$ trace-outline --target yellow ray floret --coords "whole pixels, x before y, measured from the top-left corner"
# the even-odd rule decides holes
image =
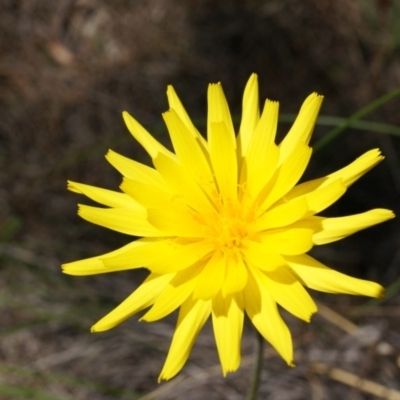
[[[171,346],[158,380],[170,379],[180,371],[186,362],[197,336],[207,320],[211,319],[223,375],[236,370],[240,364],[240,347],[245,315],[288,364],[293,366],[293,349],[290,331],[280,315],[278,304],[296,317],[308,322],[317,310],[307,288],[325,292],[382,297],[385,290],[377,283],[350,277],[327,267],[307,254],[313,246],[340,240],[356,232],[393,218],[391,210],[375,209],[354,215],[329,218],[319,215],[342,196],[353,183],[383,159],[378,148],[367,152],[347,166],[326,176],[298,184],[309,163],[312,151],[309,144],[323,97],[313,92],[305,101],[291,129],[279,145],[275,143],[279,104],[268,99],[260,116],[257,75],[253,74],[246,85],[243,97],[243,114],[237,137],[221,83],[209,85],[208,92],[207,132],[199,133],[171,85],[167,90],[169,109],[163,115],[172,143],[174,153],[160,143],[126,111],[122,115],[129,131],[150,156],[154,167],[147,166],[110,150],[105,158],[124,176],[118,192],[70,181],[67,188],[98,203],[103,207],[80,205],[78,214],[89,222],[138,238],[120,249],[102,255],[64,264],[63,272],[72,275],[92,275],[141,268],[148,270],[150,274],[133,293],[92,327],[93,332],[105,331],[114,327],[136,313],[148,309],[140,319],[149,322],[158,321],[178,309],[179,315]]]
[[[215,333],[215,337],[222,368],[223,375],[226,376],[227,373],[235,371],[239,366],[241,357],[240,350],[241,339],[243,328],[244,311],[243,302],[243,294],[240,292],[234,295],[224,296],[220,293],[213,297],[212,304],[212,314],[213,328]]]
[[[243,97],[242,114],[242,118],[239,130],[238,138],[238,142],[240,150],[241,155],[245,155],[248,147],[251,140],[252,134],[255,130],[258,124],[260,116],[259,109],[258,82],[258,78],[256,74],[252,74],[245,88]]]

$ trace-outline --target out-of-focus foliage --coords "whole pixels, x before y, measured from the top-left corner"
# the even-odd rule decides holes
[[[398,2],[385,0],[247,0],[163,0],[2,0],[0,4],[0,295],[0,371],[5,378],[0,383],[0,398],[107,399],[131,399],[152,389],[169,342],[173,322],[155,326],[130,322],[109,334],[88,335],[89,325],[126,296],[142,276],[129,272],[109,277],[74,279],[60,275],[60,263],[107,251],[130,240],[81,222],[76,215],[76,197],[65,192],[67,178],[114,189],[119,185],[119,177],[102,157],[109,148],[144,162],[142,151],[126,131],[120,113],[126,108],[163,142],[166,137],[160,114],[167,107],[166,99],[159,95],[172,83],[200,129],[204,131],[207,83],[222,81],[234,115],[240,115],[242,89],[251,72],[259,73],[261,96],[281,101],[283,113],[296,113],[303,98],[314,90],[326,96],[322,114],[347,117],[376,98],[400,86],[400,7]],[[372,147],[382,147],[386,161],[355,186],[334,214],[344,214],[379,206],[398,210],[400,184],[399,139],[372,132],[348,131],[316,155],[310,176],[322,175],[341,167]],[[394,221],[391,226],[379,227],[319,256],[332,266],[388,285],[397,279],[399,226]],[[318,319],[310,328],[294,326],[299,343],[297,356],[308,369],[307,360],[338,363],[358,374],[362,362],[370,379],[396,386],[398,370],[393,356],[364,361],[365,347],[359,347],[354,360],[344,361],[347,347],[337,347],[343,333],[338,329],[323,328]],[[248,380],[246,367],[228,381],[219,380],[212,369],[217,362],[211,335],[204,335],[188,366],[189,373],[208,366],[203,386],[195,382],[159,394],[156,398],[237,398],[245,392]],[[311,398],[310,387],[303,384],[311,376],[303,369],[287,370],[275,360],[266,368],[261,389],[267,399]],[[377,122],[400,125],[399,102],[390,103],[367,117]],[[332,399],[349,394],[343,387],[321,386]],[[251,340],[245,335],[243,354],[251,354]],[[320,125],[313,136],[319,138],[328,130]],[[319,342],[313,339],[316,330],[326,329]],[[392,338],[399,334],[397,325],[389,332]],[[285,379],[278,390],[275,375]],[[345,298],[343,309],[349,310],[350,299]],[[287,123],[279,125],[281,134],[288,129]]]

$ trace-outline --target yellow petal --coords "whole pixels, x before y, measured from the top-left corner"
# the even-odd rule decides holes
[[[314,233],[319,232],[322,230],[322,222],[324,219],[324,217],[316,216],[312,216],[305,218],[298,221],[294,223],[290,226],[290,228],[297,229],[297,228],[304,229],[309,229],[313,231]]]
[[[177,251],[177,247],[171,239],[166,239],[162,240],[151,238],[143,238],[145,239],[140,239],[134,242],[135,245],[125,246],[122,251],[115,252],[99,256],[99,258],[103,265],[109,269],[114,269],[118,268],[125,269],[142,267],[146,267],[153,262],[157,262],[161,257],[159,252],[166,252],[168,255]]]
[[[231,255],[228,253],[225,254],[226,260],[226,273],[224,282],[222,288],[222,295],[227,296],[231,294],[241,292],[245,286],[247,282],[247,269],[244,263],[241,255]]]
[[[322,177],[324,178],[320,178],[301,183],[292,188],[285,196],[285,200],[290,200],[302,196],[307,195],[325,186],[326,182],[330,179],[327,177]]]
[[[257,74],[253,73],[250,77],[246,85],[244,92],[242,104],[242,117],[239,131],[238,140],[238,146],[241,150],[241,154],[245,155],[253,134],[260,118],[259,114],[259,102],[258,83],[258,79]]]
[[[125,123],[129,131],[148,153],[152,159],[160,152],[164,154],[173,158],[176,156],[172,153],[160,143],[141,125],[127,112],[125,110],[122,115]]]
[[[202,213],[214,208],[206,194],[210,194],[215,192],[215,186],[213,178],[211,174],[207,178],[204,176],[198,176],[197,182],[186,172],[188,171],[175,161],[161,154],[152,160],[154,164],[166,183],[170,191],[174,194],[175,200],[183,199],[191,207]]]
[[[197,130],[185,109],[174,89],[172,85],[168,85],[167,90],[167,94],[168,102],[170,109],[172,109],[176,112],[180,119],[186,126],[189,130],[192,136],[199,139],[203,139]]]
[[[98,257],[92,257],[64,264],[61,266],[63,273],[70,275],[81,276],[91,275],[105,273],[110,272],[114,272],[114,270],[104,268],[104,265]]]
[[[212,244],[205,242],[193,242],[195,243],[182,244],[176,249],[175,253],[162,253],[163,257],[153,261],[145,266],[153,272],[159,273],[168,273],[180,271],[190,266],[206,257],[214,250],[214,246]]]
[[[326,218],[322,219],[322,230],[313,235],[313,242],[318,245],[320,245],[340,240],[358,231],[391,219],[395,217],[394,213],[392,211],[384,209],[375,209],[367,212],[344,217],[330,218]]]
[[[246,183],[249,189],[253,195],[257,195],[261,188],[266,185],[273,175],[278,165],[279,157],[279,148],[274,144],[274,140],[277,126],[278,117],[279,103],[267,100],[261,117],[249,144],[242,166],[241,175],[241,183]]]
[[[173,239],[156,240],[148,238],[136,240],[138,247],[131,247],[113,254],[101,256],[100,258],[103,263],[105,268],[112,269],[123,269],[136,268],[142,266],[147,268],[154,273],[166,273],[176,272],[186,268],[197,262],[211,251],[212,247],[203,242],[198,242],[186,244],[182,244]]]
[[[299,198],[296,198],[286,203],[280,204],[266,212],[252,223],[250,228],[251,232],[256,232],[268,229],[284,227],[289,225],[295,222],[304,216],[305,216],[308,211],[308,205],[307,201],[304,196]]]
[[[162,114],[165,121],[178,159],[184,169],[199,183],[212,183],[213,179],[210,165],[208,160],[199,143],[179,117],[175,110],[171,109],[171,110]]]
[[[106,209],[82,205],[78,205],[78,214],[84,219],[92,223],[126,234],[136,236],[149,236],[153,237],[158,236],[168,236],[161,232],[148,222],[145,208],[136,210],[124,208],[118,208]]]
[[[150,274],[142,284],[126,299],[118,306],[94,325],[91,329],[92,332],[98,332],[107,330],[114,327],[134,314],[150,306],[164,289],[168,284],[175,274],[162,275]]]
[[[193,299],[200,299],[207,300],[211,298],[217,294],[221,289],[224,282],[226,271],[226,262],[224,256],[219,252],[215,252],[199,274],[197,278],[197,282],[193,294]]]
[[[143,209],[135,200],[123,193],[113,191],[105,189],[79,183],[71,181],[68,181],[68,189],[76,193],[84,194],[89,198],[101,204],[111,207],[117,207],[139,209]]]
[[[278,200],[287,194],[296,184],[303,174],[309,162],[312,151],[307,145],[300,143],[290,154],[277,172],[279,174],[276,179],[276,181],[272,181],[260,192],[260,201],[262,201],[260,208],[266,210]]]
[[[327,184],[321,181],[324,179],[304,183],[297,186],[285,196],[285,199],[292,201],[303,198],[307,201],[309,211],[306,216],[311,216],[327,208],[339,199],[346,191],[346,187],[341,179],[331,181]],[[301,185],[302,190],[297,190],[295,189]]]
[[[174,89],[170,84],[167,89],[167,93],[168,101],[170,109],[173,109],[178,115],[180,119],[186,126],[191,134],[195,139],[197,143],[200,147],[204,155],[209,162],[208,144],[204,137],[201,135],[192,122],[184,107],[181,102]]]
[[[234,129],[230,112],[229,107],[224,94],[221,83],[211,84],[208,87],[208,105],[207,128],[207,132],[209,136],[211,128],[211,123],[224,123],[227,129],[231,139],[232,143],[235,143],[235,136]]]
[[[280,229],[268,231],[262,234],[261,239],[262,247],[264,247],[266,251],[281,254],[292,255],[304,253],[310,250],[313,245],[313,230],[302,228],[293,228],[287,229],[284,228]]]
[[[249,272],[248,282],[244,291],[244,301],[245,311],[255,327],[260,333],[277,351],[289,365],[293,365],[293,346],[290,331],[280,316],[275,302],[258,277],[259,272],[252,268],[252,272]]]
[[[259,269],[267,271],[273,270],[282,266],[286,265],[286,263],[282,256],[276,252],[271,251],[271,250],[261,243],[248,240],[243,241],[243,249],[242,251],[246,261],[247,265],[251,264]]]
[[[167,358],[158,380],[168,380],[175,376],[182,368],[189,356],[192,347],[198,334],[211,313],[211,301],[195,300],[189,299],[181,306],[177,324]]]
[[[308,206],[310,210],[310,215],[312,215],[320,212],[327,208],[339,199],[346,191],[346,187],[341,179],[333,181],[329,184],[309,193],[305,196],[307,200]]]
[[[262,114],[257,124],[254,128],[254,132],[249,143],[246,155],[249,165],[253,164],[259,164],[266,152],[269,146],[274,143],[278,120],[279,103],[271,100],[266,100]]]
[[[152,160],[162,173],[162,176],[167,180],[167,184],[162,187],[125,178],[120,188],[127,193],[146,209],[159,209],[164,214],[169,215],[170,219],[175,217],[179,220],[184,218],[185,214],[189,216],[188,210],[194,208],[202,212],[212,209],[211,203],[206,196],[196,184],[175,161],[161,154],[160,154]],[[161,221],[155,221],[155,224],[163,222]]]
[[[62,265],[63,271],[64,273],[72,275],[89,275],[113,272],[129,269],[143,267],[143,260],[138,259],[134,260],[129,255],[142,251],[141,247],[146,247],[152,239],[140,239],[109,253],[73,262]],[[103,262],[103,258],[120,258],[122,255],[122,260],[125,256],[129,261],[124,263],[117,263],[113,265],[108,265]]]
[[[225,297],[220,294],[213,298],[212,305],[212,314],[213,328],[222,369],[224,377],[229,372],[233,372],[239,367],[241,358],[240,349],[243,328],[244,312],[242,293]]]
[[[117,169],[123,176],[134,180],[161,187],[165,186],[159,173],[155,169],[130,159],[119,154],[111,150],[110,149],[106,156],[107,161]]]
[[[374,149],[363,154],[363,155],[347,166],[325,177],[302,183],[294,187],[285,197],[289,199],[310,193],[311,192],[329,185],[333,182],[341,179],[346,188],[348,187],[356,181],[377,164],[384,159],[379,150],[380,149]]]
[[[223,199],[235,201],[237,197],[238,176],[237,167],[237,160],[236,151],[225,123],[220,123],[216,122],[211,124],[209,134],[209,139],[210,153],[213,169],[219,189],[219,191]]]
[[[296,150],[297,146],[301,143],[308,144],[310,140],[317,117],[324,97],[317,94],[318,93],[313,93],[306,98],[292,127],[280,145],[280,164],[286,161],[290,156],[292,152]]]
[[[175,276],[156,300],[153,306],[141,319],[147,322],[152,322],[162,318],[171,313],[181,305],[191,295],[196,284],[199,265],[196,265],[178,273]]]
[[[266,191],[270,191],[272,186],[276,181],[278,169],[277,168],[279,157],[279,149],[275,144],[271,144],[262,155],[262,158],[253,164],[251,173],[248,168],[249,157],[247,157],[243,160],[241,169],[240,184],[244,187],[249,199],[244,199],[248,204],[248,200],[253,201],[256,199],[260,192],[265,186]],[[256,156],[253,161],[257,161]],[[269,182],[273,179],[273,183]]]
[[[295,316],[307,322],[309,322],[312,316],[317,310],[315,303],[294,274],[291,271],[288,267],[283,267],[275,270],[259,274],[260,280],[277,303]]]
[[[338,179],[342,179],[346,187],[348,187],[376,165],[384,159],[379,149],[374,149],[365,153],[360,157],[355,160],[354,162],[343,168],[333,173],[328,175],[330,181]]]
[[[354,278],[341,273],[329,268],[308,255],[301,255],[297,256],[285,256],[286,261],[290,267],[299,278],[308,287],[320,291],[331,293],[342,293],[380,298],[384,296],[384,289],[377,283],[365,280]]]
[[[155,228],[162,232],[162,236],[178,236],[186,238],[202,238],[204,235],[205,227],[198,222],[194,217],[193,213],[190,213],[188,209],[181,207],[166,207],[162,209],[147,209],[148,220]]]
[[[174,194],[168,191],[168,188],[162,188],[159,186],[126,178],[124,178],[123,182],[120,187],[122,191],[126,193],[144,208],[146,209],[151,208],[161,208],[167,206],[171,206],[172,201]]]

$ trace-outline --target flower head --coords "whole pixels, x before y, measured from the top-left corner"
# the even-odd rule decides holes
[[[91,222],[129,235],[143,237],[113,252],[63,265],[64,272],[73,275],[90,275],[144,267],[150,271],[144,282],[122,303],[92,327],[93,332],[108,330],[141,310],[150,308],[141,319],[149,322],[159,320],[179,308],[177,325],[160,379],[169,379],[178,373],[186,361],[197,336],[210,314],[223,374],[237,369],[240,363],[240,345],[245,312],[259,332],[278,352],[288,364],[292,364],[293,354],[291,335],[278,310],[278,304],[300,319],[308,321],[318,309],[305,287],[325,292],[354,294],[381,297],[384,289],[376,283],[350,277],[333,270],[306,254],[313,246],[329,243],[394,217],[390,210],[375,209],[360,214],[335,218],[316,216],[341,197],[350,185],[383,159],[378,149],[369,151],[349,165],[325,177],[298,184],[309,162],[312,150],[308,145],[323,98],[314,93],[305,100],[291,129],[279,145],[275,144],[279,103],[267,100],[260,116],[259,112],[257,75],[253,74],[246,85],[243,100],[243,114],[237,138],[221,84],[210,84],[208,91],[207,141],[196,129],[172,87],[168,86],[167,95],[170,109],[163,114],[172,142],[174,153],[162,145],[125,111],[123,117],[130,132],[151,156],[154,169],[111,151],[105,157],[124,177],[120,193],[69,181],[69,190],[83,194],[107,208],[79,205],[79,216]]]

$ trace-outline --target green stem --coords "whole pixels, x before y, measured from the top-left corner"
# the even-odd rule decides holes
[[[386,94],[370,103],[366,106],[352,115],[346,120],[323,137],[313,146],[314,152],[319,150],[328,143],[335,138],[345,130],[350,127],[351,127],[354,122],[362,118],[381,106],[399,96],[400,94],[400,88]]]
[[[400,127],[394,125],[388,124],[367,120],[360,120],[362,119],[352,122],[351,128],[357,130],[372,132],[377,132],[391,135],[396,136],[400,136]],[[320,126],[336,127],[346,122],[347,118],[335,117],[336,116],[319,115],[316,124]],[[296,114],[282,114],[279,118],[279,122],[289,123],[293,123],[296,118]]]
[[[259,386],[261,370],[262,368],[263,346],[264,340],[260,333],[256,330],[256,336],[255,357],[255,361],[252,378],[248,393],[246,400],[256,400]]]

